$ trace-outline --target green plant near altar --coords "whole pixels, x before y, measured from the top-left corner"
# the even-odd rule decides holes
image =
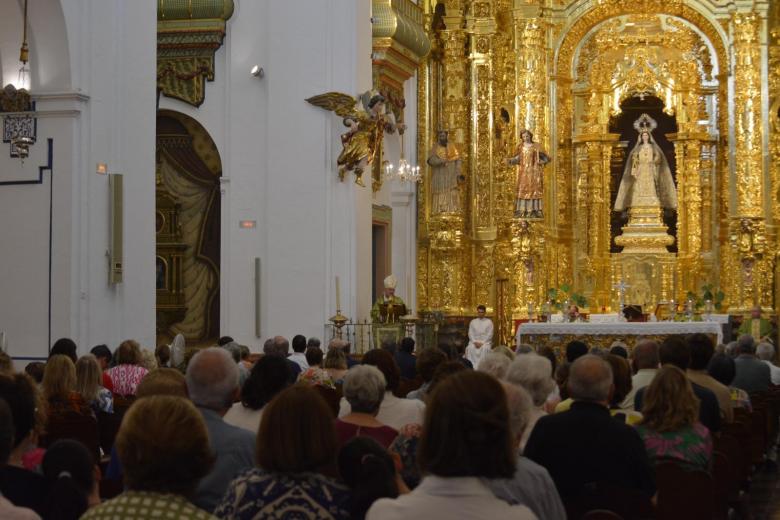
[[[722,305],[725,298],[725,293],[720,288],[716,288],[713,284],[704,284],[700,290],[700,294],[697,294],[692,291],[688,291],[686,295],[686,301],[689,300],[693,301],[695,310],[703,310],[705,306],[706,301],[711,301],[713,306],[713,310],[719,313],[722,309]]]
[[[565,301],[568,301],[576,305],[581,309],[587,306],[587,299],[584,295],[574,292],[573,287],[569,284],[565,283],[556,288],[555,287],[549,288],[547,292],[548,300],[552,309],[561,310]]]

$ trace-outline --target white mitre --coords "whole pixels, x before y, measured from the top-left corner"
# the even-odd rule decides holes
[[[395,276],[391,275],[384,279],[384,287],[387,288],[391,289],[395,289],[397,285],[397,280]]]

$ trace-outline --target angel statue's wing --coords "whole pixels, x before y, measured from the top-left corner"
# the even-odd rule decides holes
[[[305,99],[311,104],[329,111],[335,112],[338,116],[345,117],[358,115],[356,107],[357,100],[351,96],[338,92],[330,92],[318,95]]]

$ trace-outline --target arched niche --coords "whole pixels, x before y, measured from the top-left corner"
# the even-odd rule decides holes
[[[157,325],[158,341],[169,341],[175,334],[182,333],[188,341],[208,343],[214,341],[219,335],[220,312],[221,202],[220,178],[222,173],[221,159],[211,136],[198,121],[182,113],[169,110],[160,110],[157,115],[156,184],[156,214],[158,225],[156,239],[157,256],[164,260],[166,278],[157,291]]]

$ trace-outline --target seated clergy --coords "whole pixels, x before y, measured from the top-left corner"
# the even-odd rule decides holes
[[[757,344],[763,341],[773,341],[773,332],[771,322],[767,319],[762,317],[762,310],[760,305],[752,307],[750,317],[744,320],[738,330],[738,335],[751,335]]]
[[[491,320],[485,316],[486,312],[486,307],[480,304],[477,308],[477,318],[470,321],[468,333],[469,342],[466,348],[465,356],[472,364],[476,370],[481,362],[491,351],[493,334],[493,324]]]
[[[568,382],[568,391],[574,402],[568,411],[542,417],[538,420],[523,454],[548,470],[564,502],[584,497],[593,484],[603,484],[636,490],[650,497],[655,493],[654,475],[643,443],[636,430],[611,416],[608,406],[613,391],[612,372],[609,364],[602,358],[592,355],[586,355],[577,359],[571,366]]]

